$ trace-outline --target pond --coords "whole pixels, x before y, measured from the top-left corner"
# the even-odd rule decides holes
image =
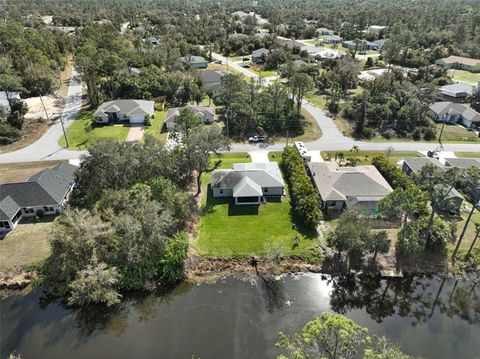
[[[480,301],[479,290],[473,281],[436,278],[409,278],[387,281],[367,277],[329,278],[315,273],[298,276],[285,276],[267,285],[262,279],[243,280],[230,278],[210,284],[181,284],[167,293],[139,294],[126,297],[120,306],[112,311],[93,306],[82,310],[66,308],[45,298],[41,290],[2,299],[1,306],[2,359],[15,350],[25,358],[193,358],[274,358],[278,353],[274,345],[279,331],[299,330],[314,316],[326,311],[335,311],[346,315],[375,334],[387,336],[402,346],[405,352],[429,358],[443,359],[469,359],[480,357]]]

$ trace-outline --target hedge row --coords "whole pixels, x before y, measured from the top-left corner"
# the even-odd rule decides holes
[[[394,189],[398,187],[401,187],[405,189],[413,185],[413,181],[400,169],[396,165],[389,162],[385,156],[381,155],[373,158],[372,163],[382,175],[391,186]]]
[[[302,219],[306,226],[312,228],[316,228],[322,218],[319,199],[316,191],[306,171],[303,160],[298,152],[293,147],[286,147],[283,152],[282,157],[282,168],[286,177],[290,192],[292,206],[295,213]]]

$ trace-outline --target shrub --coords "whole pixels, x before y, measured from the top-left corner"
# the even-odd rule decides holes
[[[308,175],[304,166],[303,160],[299,153],[292,147],[286,147],[283,152],[282,157],[282,168],[286,177],[290,192],[293,209],[298,216],[302,219],[306,226],[313,228],[317,226],[319,222],[322,218],[322,214],[320,210],[320,203],[315,189]]]
[[[22,137],[22,131],[17,129],[5,122],[0,122],[0,145],[7,145],[15,142],[21,139]]]
[[[163,266],[163,273],[166,279],[175,281],[183,278],[184,274],[184,262],[187,257],[188,245],[188,241],[187,236],[185,232],[179,232],[172,238],[166,246],[165,251],[164,257],[161,262]]]
[[[425,131],[423,135],[424,140],[429,141],[434,140],[436,138],[436,134],[434,129],[430,127],[428,127]]]
[[[37,210],[36,213],[36,217],[41,219],[42,218],[46,215],[45,214],[43,210]]]
[[[387,181],[392,187],[394,189],[398,187],[407,188],[413,184],[412,180],[406,175],[394,164],[390,163],[386,157],[382,155],[373,158],[372,163]]]

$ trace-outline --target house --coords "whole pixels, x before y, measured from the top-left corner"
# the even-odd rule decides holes
[[[345,41],[342,43],[342,47],[353,50],[366,51],[368,50],[379,51],[381,47],[379,43],[362,40],[363,41],[356,41],[348,40],[350,41]]]
[[[427,157],[413,157],[409,158],[405,158],[403,162],[402,169],[405,174],[409,175],[415,174],[419,174],[422,169],[425,165],[429,164],[433,165],[442,170],[444,170],[444,166],[442,164],[438,159]]]
[[[439,93],[444,100],[451,101],[460,102],[464,101],[467,96],[472,95],[475,86],[464,83],[455,83],[453,84],[447,85],[439,87]]]
[[[145,100],[122,99],[120,100],[116,100],[105,102],[94,112],[93,116],[97,121],[99,123],[124,122],[128,122],[131,124],[141,124],[145,123],[145,118],[154,116],[154,102]]]
[[[327,28],[321,27],[316,29],[316,33],[320,36],[325,35],[334,35],[335,32],[334,31]]]
[[[146,37],[145,42],[146,42],[152,45],[152,46],[156,46],[160,44],[160,39],[159,37],[151,36],[147,38]]]
[[[251,61],[255,63],[263,63],[266,57],[270,52],[271,51],[265,48],[259,48],[261,49],[254,50],[252,53],[251,57]]]
[[[343,40],[343,38],[339,36],[335,35],[331,35],[324,37],[322,41],[327,44],[334,44],[341,43]]]
[[[449,191],[439,205],[440,209],[443,211],[451,213],[459,214],[463,202],[465,198],[454,188],[448,188],[450,187],[446,188],[443,188],[444,191]]]
[[[318,21],[316,20],[308,19],[304,19],[304,23],[307,25],[317,25]]]
[[[258,32],[254,34],[254,37],[261,39],[265,39],[270,37],[273,34],[269,34],[271,33],[264,31],[260,31],[262,32]]]
[[[391,187],[374,166],[370,165],[351,167],[341,167],[335,162],[308,162],[307,165],[312,179],[320,195],[322,203],[322,209],[326,211],[340,211],[346,208],[356,208],[364,212],[371,214],[375,214],[377,210],[378,202],[393,191]]]
[[[0,116],[6,116],[10,114],[10,109],[11,111],[9,99],[12,100],[20,100],[20,94],[16,92],[12,92],[0,91]]]
[[[242,20],[249,16],[253,16],[255,14],[253,13],[247,13],[243,11],[236,11],[231,14],[232,16],[240,19],[241,20]]]
[[[325,50],[325,48],[321,47],[317,47],[309,45],[305,45],[300,48],[300,51],[305,52],[307,52],[310,57],[315,58],[317,55],[321,57]]]
[[[280,36],[276,36],[275,40],[275,44],[282,47],[286,47],[290,49],[296,48],[300,48],[306,45],[302,42]]]
[[[170,132],[174,131],[176,126],[175,122],[175,118],[180,115],[180,112],[185,109],[187,109],[193,112],[195,116],[199,117],[202,120],[203,124],[212,124],[214,120],[215,114],[215,107],[194,106],[188,105],[188,106],[172,108],[168,109],[167,113],[165,117],[164,124],[167,130]]]
[[[480,127],[480,114],[466,105],[460,103],[446,102],[438,102],[431,104],[427,113],[428,115],[438,122],[444,122],[457,123],[462,125],[468,128],[476,128]]]
[[[383,32],[383,33],[387,31],[388,27],[386,26],[373,25],[367,28],[369,33],[374,33],[379,34]]]
[[[52,168],[43,170],[29,178],[26,182],[0,184],[0,232],[7,232],[13,230],[22,218],[33,217],[37,215],[54,215],[59,213],[65,208],[70,194],[74,186],[74,174],[77,167],[66,163],[62,163]]]
[[[373,50],[379,51],[382,50],[382,49],[384,45],[387,40],[388,39],[378,39],[380,40],[376,40],[371,43],[376,44],[372,46],[377,47]]]
[[[480,72],[480,60],[478,59],[466,58],[468,57],[454,56],[453,55],[446,58],[443,58],[436,61],[435,64],[450,69],[459,69],[468,71],[473,72]]]
[[[284,193],[285,184],[278,165],[275,161],[267,163],[237,163],[233,164],[233,169],[223,169],[213,171],[211,185],[213,197],[218,198],[224,197],[229,198],[233,197],[236,205],[259,204],[269,197],[281,197]]]
[[[204,69],[208,67],[208,61],[204,58],[200,56],[194,56],[186,55],[188,56],[178,58],[180,59],[177,60],[184,65],[190,67],[194,69]]]
[[[221,78],[230,72],[223,70],[205,70],[207,71],[202,71],[199,75],[202,86],[205,90],[215,93],[219,92],[221,88]]]
[[[452,167],[457,168],[463,170],[467,169],[471,167],[476,167],[480,169],[480,158],[446,158],[445,161],[445,167],[447,168]]]

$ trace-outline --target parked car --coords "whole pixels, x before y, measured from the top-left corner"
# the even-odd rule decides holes
[[[250,58],[248,57],[244,57],[242,60],[245,62],[246,61],[250,61]]]
[[[438,151],[428,151],[427,154],[427,156],[432,158],[439,159],[439,155]]]
[[[218,60],[214,62],[216,63],[214,64],[220,64],[224,63],[220,60]]]
[[[245,64],[240,65],[244,68],[250,68],[250,65],[246,64]]]
[[[267,139],[266,138],[265,136],[258,136],[254,135],[256,136],[249,137],[249,142],[255,142],[253,143],[263,142]]]

